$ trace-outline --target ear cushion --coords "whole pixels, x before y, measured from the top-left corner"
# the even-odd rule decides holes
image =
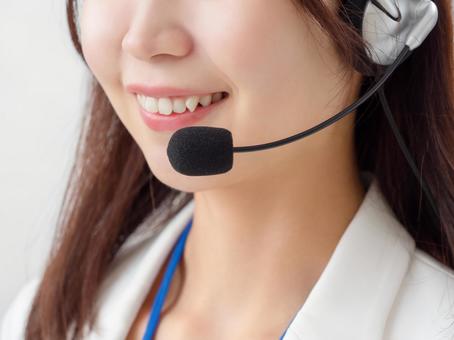
[[[342,4],[339,8],[339,13],[343,20],[354,27],[362,37],[367,45],[366,52],[370,61],[378,67],[383,69],[383,66],[391,65],[402,51],[406,45],[412,50],[421,44],[436,24],[438,17],[438,8],[432,0],[418,0],[398,1],[398,4],[390,0],[384,0],[382,5],[376,3],[371,0],[342,0]],[[391,17],[385,8],[387,5],[394,12]],[[358,68],[358,64],[353,66],[361,72]],[[392,17],[400,16],[399,20]],[[398,8],[392,8],[395,4]]]
[[[367,4],[369,0],[342,0],[342,3],[345,10],[341,10],[340,13],[344,20],[352,24],[361,35],[362,33],[362,25],[364,13]]]

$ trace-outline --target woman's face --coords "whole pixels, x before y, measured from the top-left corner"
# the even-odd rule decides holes
[[[222,91],[228,92],[229,96],[222,105],[194,125],[200,125],[227,128],[232,132],[234,145],[238,146],[264,143],[287,137],[311,127],[330,117],[348,105],[356,94],[356,85],[342,78],[344,68],[334,51],[332,44],[315,23],[296,9],[290,0],[112,0],[84,0],[80,20],[82,49],[89,67],[109,98],[118,116],[142,150],[152,172],[164,183],[179,190],[193,192],[264,178],[283,173],[291,174],[299,167],[304,168],[316,155],[332,153],[333,145],[339,146],[339,135],[345,140],[349,137],[335,132],[350,126],[352,115],[309,137],[274,149],[250,153],[235,153],[233,169],[226,173],[202,177],[186,176],[174,171],[166,155],[167,144],[174,131],[155,131],[145,125],[140,114],[136,96],[125,89],[128,84],[140,83],[152,86],[166,86],[187,88],[207,93]],[[335,11],[334,0],[328,4]]]

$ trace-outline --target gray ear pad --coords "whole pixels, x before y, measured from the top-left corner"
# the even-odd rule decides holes
[[[340,10],[340,14],[343,19],[353,25],[366,42],[368,48],[366,52],[371,61],[377,66],[391,65],[397,58],[407,44],[411,51],[418,47],[432,30],[436,24],[438,17],[438,12],[437,7],[433,1],[429,0],[343,0],[345,11]]]
[[[401,20],[400,22],[396,22],[391,19],[383,12],[386,8],[381,9],[377,6],[384,6],[392,11],[399,7],[410,8],[422,1],[418,0],[407,0],[401,1],[401,4],[394,3],[394,0],[343,0],[345,11],[341,11],[341,15],[345,21],[351,24],[363,38],[366,42],[369,48],[367,54],[370,60],[377,65],[388,65],[392,64],[404,47],[405,36],[401,34],[404,27],[408,27],[410,23],[406,20]],[[396,44],[396,40],[400,40],[400,44]],[[394,13],[396,17],[399,15]],[[398,13],[401,14],[399,9]]]

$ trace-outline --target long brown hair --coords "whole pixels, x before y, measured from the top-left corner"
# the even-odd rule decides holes
[[[162,220],[162,226],[194,196],[171,188],[152,175],[140,149],[118,118],[99,83],[92,78],[91,95],[83,121],[75,161],[60,210],[54,242],[30,312],[26,329],[26,339],[65,339],[72,329],[71,339],[79,339],[87,322],[92,326],[94,317],[94,305],[100,284],[108,271],[111,262],[120,246],[146,217],[159,211],[155,218]],[[421,194],[420,186],[405,160],[390,129],[376,97],[372,98],[356,111],[355,142],[360,169],[373,172],[385,197],[399,220],[416,240],[416,245],[450,268],[454,268],[454,113],[453,90],[453,33],[450,0],[434,0],[439,10],[439,19],[436,26],[423,43],[396,71],[385,85],[386,95],[399,129],[439,208],[440,221],[433,220],[428,202]],[[367,74],[373,70],[365,54],[366,46],[357,32],[337,13],[333,13],[319,0],[292,0],[294,4],[315,19],[333,41],[341,58],[348,65],[356,65]],[[74,47],[85,62],[78,35],[78,0],[67,0],[67,18]],[[364,76],[361,94],[372,79]]]

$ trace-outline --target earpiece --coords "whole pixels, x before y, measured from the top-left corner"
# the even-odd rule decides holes
[[[366,52],[372,63],[384,66],[402,63],[411,53],[415,48],[419,47],[433,29],[438,21],[438,8],[432,0],[343,0],[343,7],[346,11],[340,10],[340,15],[355,28],[365,41],[367,46]],[[424,180],[420,177],[418,169],[398,129],[385,95],[384,86],[379,86],[378,91],[379,97],[385,115],[401,149],[411,169],[418,180],[431,206],[434,218],[439,222],[440,218],[437,206],[429,189]],[[401,58],[403,51],[407,55]]]
[[[341,15],[348,20],[362,36],[366,42],[369,48],[366,52],[373,63],[381,65],[389,65],[393,63],[406,45],[412,50],[418,47],[424,40],[436,24],[438,17],[438,12],[436,4],[430,0],[344,0],[343,4],[346,11],[341,11]]]

